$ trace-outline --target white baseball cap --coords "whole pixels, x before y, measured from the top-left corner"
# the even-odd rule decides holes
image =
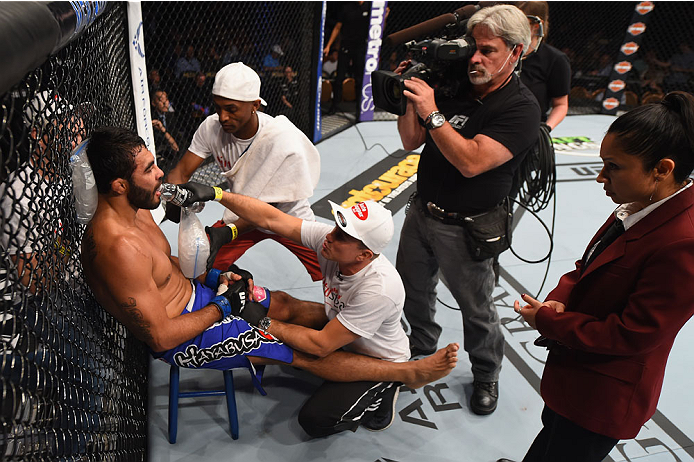
[[[267,104],[260,96],[260,90],[261,82],[259,77],[255,71],[241,62],[237,62],[226,65],[216,73],[211,94],[233,100],[246,102],[260,100],[262,105],[267,106]]]
[[[279,44],[275,44],[274,46],[273,44],[271,51],[279,55],[279,56],[283,56],[284,54],[282,49],[280,45]]]
[[[363,242],[366,247],[376,254],[380,254],[385,248],[393,237],[394,231],[394,225],[391,212],[380,204],[370,199],[369,201],[361,202],[349,208],[344,208],[329,200],[337,226],[351,236]]]

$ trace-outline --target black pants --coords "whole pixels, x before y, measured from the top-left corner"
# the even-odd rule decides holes
[[[545,405],[542,415],[543,428],[537,436],[522,462],[601,462],[610,452],[619,440],[596,433],[583,428],[556,413]]]
[[[321,437],[347,430],[356,431],[360,424],[362,418],[371,404],[375,402],[384,391],[393,386],[400,386],[392,382],[373,382],[369,381],[351,382],[346,383],[325,381],[307,401],[299,412],[298,420],[303,429],[312,437]]]
[[[341,48],[338,57],[338,64],[336,73],[336,77],[333,84],[333,105],[336,106],[342,101],[343,90],[342,85],[343,81],[350,70],[355,80],[355,92],[357,96],[357,101],[360,101],[361,91],[361,84],[363,79],[365,56],[366,48]]]

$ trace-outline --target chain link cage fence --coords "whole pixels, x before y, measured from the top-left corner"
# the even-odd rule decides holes
[[[321,6],[320,2],[142,2],[142,9],[151,101],[153,105],[152,117],[166,122],[167,130],[174,135],[179,150],[174,150],[159,138],[155,128],[155,139],[161,168],[167,173],[187,149],[196,129],[207,116],[214,113],[211,90],[216,72],[229,63],[242,62],[255,70],[261,78],[261,96],[268,104],[262,109],[272,116],[285,115],[311,139],[313,132],[318,42],[319,38]],[[207,163],[194,179],[211,184],[221,183],[216,165]],[[165,95],[168,102],[161,100]]]
[[[127,41],[127,28],[124,3],[114,3],[84,32],[0,96],[0,146],[3,160],[0,172],[0,304],[0,460],[111,460],[138,461],[146,459],[146,420],[148,357],[145,347],[96,303],[81,274],[80,245],[84,227],[76,222],[69,159],[73,147],[99,125],[116,125],[134,129],[134,110]],[[28,44],[15,53],[29,53],[32,47]]]

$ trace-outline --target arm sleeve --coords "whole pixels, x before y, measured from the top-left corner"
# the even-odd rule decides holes
[[[624,309],[620,312],[611,313],[604,320],[588,314],[572,311],[569,305],[565,313],[557,313],[545,306],[539,310],[536,318],[538,330],[547,337],[558,341],[571,348],[594,353],[616,355],[632,355],[645,353],[654,349],[667,342],[672,342],[678,332],[694,313],[694,293],[691,289],[691,282],[694,278],[694,267],[688,259],[681,256],[694,254],[694,239],[686,239],[667,245],[649,258],[641,269],[633,291],[625,301]]]
[[[490,116],[480,133],[493,139],[503,145],[515,156],[525,151],[537,141],[540,121],[540,110],[536,101],[528,99],[524,95],[520,95],[517,99],[501,107]]]
[[[204,159],[208,158],[212,154],[212,150],[209,141],[211,134],[211,124],[212,120],[209,116],[198,128],[195,132],[192,140],[188,149],[190,151],[194,154]]]
[[[320,254],[322,244],[326,236],[332,229],[329,225],[313,221],[303,220],[301,226],[301,244],[314,251],[318,254]]]
[[[558,284],[547,296],[544,300],[553,300],[558,301],[566,305],[568,302],[569,296],[580,276],[580,261],[576,261],[576,269],[562,276]]]

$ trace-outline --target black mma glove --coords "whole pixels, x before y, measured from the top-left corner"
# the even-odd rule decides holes
[[[221,319],[224,319],[230,315],[239,316],[240,313],[248,300],[247,301],[246,285],[242,279],[229,285],[225,285],[217,290],[218,295],[209,303],[216,305],[221,315]]]
[[[165,217],[174,223],[180,223],[181,213],[181,208],[168,201],[165,205]]]
[[[232,241],[233,239],[232,231],[229,226],[217,227],[212,227],[206,226],[205,231],[208,235],[210,246],[210,253],[206,263],[206,267],[208,271],[212,268],[218,252],[222,246]]]
[[[239,315],[241,317],[254,327],[258,327],[260,321],[267,316],[268,309],[259,303],[254,301],[248,301],[242,309]]]
[[[228,276],[229,271],[241,276],[240,281],[245,284],[245,290],[248,291],[249,287],[249,281],[253,279],[253,275],[249,271],[241,269],[233,263],[225,273],[220,270],[214,268],[207,270],[207,273],[204,284],[208,287],[216,290],[218,287],[220,278],[223,274]],[[235,281],[230,281],[233,283]]]
[[[188,182],[188,183],[177,185],[181,188],[189,191],[188,196],[182,204],[183,207],[187,207],[197,202],[204,202],[212,200],[219,201],[222,197],[222,189],[218,187],[214,187],[194,182]]]
[[[249,271],[239,268],[236,264],[232,264],[228,269],[227,271],[230,271],[242,277],[242,280],[246,281],[247,286],[248,284],[247,280],[252,280],[253,276]]]

